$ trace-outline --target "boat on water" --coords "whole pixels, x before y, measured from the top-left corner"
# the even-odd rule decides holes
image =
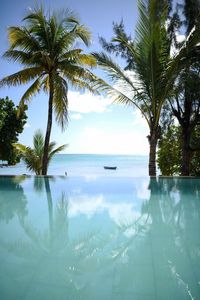
[[[104,169],[116,170],[118,168],[115,166],[104,166]]]

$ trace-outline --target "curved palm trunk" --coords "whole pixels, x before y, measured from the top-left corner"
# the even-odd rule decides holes
[[[155,133],[152,133],[149,137],[149,143],[150,147],[149,156],[149,176],[156,176],[156,150],[158,138],[157,138]]]
[[[50,140],[51,131],[52,125],[52,121],[53,103],[53,81],[52,77],[49,78],[50,90],[49,94],[48,111],[48,117],[46,133],[45,139],[44,150],[42,166],[42,175],[47,175],[48,161],[48,151]]]

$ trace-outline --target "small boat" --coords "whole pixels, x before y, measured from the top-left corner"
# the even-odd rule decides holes
[[[111,167],[113,166],[104,166],[104,169],[116,170],[118,168],[115,166]]]

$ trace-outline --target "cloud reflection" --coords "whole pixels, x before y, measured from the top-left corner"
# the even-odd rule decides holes
[[[134,203],[126,202],[113,202],[105,199],[104,194],[95,195],[97,196],[92,195],[92,196],[85,194],[81,194],[77,193],[76,195],[69,197],[69,217],[76,217],[82,214],[88,218],[92,218],[96,214],[104,213],[108,214],[111,220],[117,224],[121,224],[123,222],[132,222],[140,216],[140,210],[135,210]]]

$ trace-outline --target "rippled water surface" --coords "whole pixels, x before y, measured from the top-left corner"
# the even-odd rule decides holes
[[[0,177],[0,300],[79,300],[125,300],[200,299],[200,179],[168,179],[164,178],[150,179],[146,177],[135,178],[131,177],[110,176],[64,177]]]

